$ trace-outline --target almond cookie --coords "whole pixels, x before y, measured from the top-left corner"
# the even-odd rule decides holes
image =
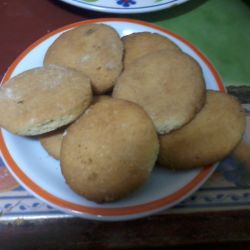
[[[158,154],[159,146],[157,135],[153,124],[151,120],[142,108],[133,103],[113,98],[109,98],[93,105],[75,122],[67,129],[67,134],[64,136],[61,151],[61,166],[62,172],[68,184],[74,191],[90,200],[97,202],[107,202],[123,198],[138,188],[147,180],[154,165]]]
[[[61,65],[75,69],[86,74],[91,80],[94,92],[98,94],[106,92],[112,88],[116,79],[119,75],[122,69],[123,45],[116,31],[110,26],[103,24],[91,24],[89,25],[85,25],[65,32],[57,38],[48,50],[45,56],[44,63],[45,65],[52,64],[56,64]]]
[[[59,66],[52,65],[44,67],[31,69],[22,73],[7,81],[0,89],[0,126],[8,130],[13,133],[21,135],[39,135],[56,129],[70,123],[78,117],[89,105],[92,99],[92,92],[89,78],[74,70],[69,69]]]
[[[143,107],[153,121],[158,133],[161,134],[167,133],[182,126],[191,120],[202,107],[205,101],[205,85],[202,72],[200,67],[194,59],[178,50],[162,50],[144,56],[137,60],[129,67],[125,69],[117,81],[112,94],[113,97],[128,100],[136,103]]]
[[[168,135],[160,136],[160,144],[159,163],[167,168],[184,170],[209,165],[221,160],[231,152],[240,141],[244,132],[246,120],[244,112],[239,102],[233,97],[222,92],[208,91],[207,94],[206,103],[203,108],[190,123],[178,130],[174,131]]]
[[[124,46],[125,51],[124,60],[124,67],[127,67],[133,62],[139,58],[145,55],[159,50],[166,49],[179,49],[176,44],[172,42],[172,41],[165,37],[156,33],[144,32],[141,32],[137,33],[133,33],[129,35],[122,37],[122,39]]]

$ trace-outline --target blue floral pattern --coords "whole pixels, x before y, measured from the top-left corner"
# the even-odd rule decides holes
[[[125,7],[130,7],[128,6],[132,5],[136,4],[136,1],[132,0],[116,0],[117,4],[122,6]]]

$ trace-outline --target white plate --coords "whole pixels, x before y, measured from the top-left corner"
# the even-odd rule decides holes
[[[110,13],[130,14],[135,13],[143,13],[156,11],[161,10],[172,7],[172,6],[181,4],[189,0],[60,0],[62,1],[69,4],[82,8],[91,10],[96,11]]]
[[[142,217],[162,210],[170,207],[178,203],[189,195],[202,185],[207,178],[211,175],[216,166],[211,166],[190,171],[178,172],[169,171],[159,168],[155,168],[151,177],[145,185],[132,195],[125,199],[115,202],[101,205],[91,202],[76,194],[69,188],[65,182],[60,170],[59,162],[48,155],[37,140],[14,135],[3,129],[0,132],[0,149],[4,160],[9,170],[24,187],[37,197],[62,210],[85,218],[101,220],[127,220]],[[207,88],[224,91],[222,83],[215,69],[205,56],[192,45],[179,36],[171,32],[148,23],[126,19],[110,18],[108,19],[97,19],[76,23],[63,27],[48,34],[37,41],[24,51],[12,64],[5,75],[4,81],[26,70],[42,65],[44,56],[48,48],[52,43],[62,32],[81,25],[100,22],[105,23],[115,28],[121,36],[136,32],[140,32],[144,31],[155,32],[167,37],[177,44],[182,50],[193,57],[199,63],[202,68]]]

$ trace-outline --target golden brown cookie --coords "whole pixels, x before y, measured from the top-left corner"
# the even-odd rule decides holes
[[[87,199],[98,202],[107,202],[123,198],[141,186],[148,178],[157,157],[159,148],[157,135],[151,120],[142,108],[133,103],[118,99],[110,98],[93,105],[74,123],[67,129],[67,134],[64,136],[61,151],[61,168],[66,181],[75,192],[86,197]]]
[[[65,133],[65,127],[58,129],[42,135],[39,139],[41,144],[48,153],[53,157],[58,160],[60,160],[60,156],[61,146],[63,138],[63,134]]]
[[[221,160],[231,152],[240,141],[245,129],[245,114],[239,102],[233,97],[222,92],[208,91],[205,106],[190,123],[178,130],[174,131],[168,135],[160,136],[160,144],[159,163],[163,166],[172,169],[182,170],[209,165]]]
[[[117,81],[112,94],[113,97],[128,100],[136,103],[142,106],[152,119],[159,134],[167,133],[182,126],[191,120],[202,107],[205,101],[205,85],[201,69],[197,62],[189,56],[177,50],[162,50],[144,56],[137,60],[129,67],[125,69]]]
[[[144,32],[141,32],[137,33],[133,33],[129,35],[122,37],[122,39],[124,46],[125,51],[124,60],[124,67],[128,67],[131,63],[143,56],[150,53],[155,52],[159,50],[166,49],[179,49],[176,44],[167,38],[161,35],[156,33]]]
[[[44,148],[50,155],[56,159],[60,160],[60,154],[63,137],[63,134],[66,133],[66,127],[63,127],[45,134],[41,135],[39,139],[41,144]],[[101,101],[111,98],[112,97],[104,95],[100,95],[98,96],[94,96],[91,104],[94,104]]]
[[[250,168],[250,147],[249,143],[246,143],[242,140],[236,147],[232,153],[233,156],[239,161],[244,164],[246,168]]]
[[[0,89],[0,126],[16,134],[23,135],[36,135],[45,133],[54,130],[71,122],[77,118],[88,106],[92,99],[92,92],[89,78],[76,71],[59,66],[51,65],[45,67],[37,68],[26,71],[6,82]]]
[[[75,69],[86,74],[91,80],[94,92],[99,94],[110,90],[113,86],[116,79],[119,75],[122,69],[123,45],[116,31],[110,26],[103,24],[90,24],[88,25],[84,25],[66,32],[57,38],[48,50],[45,56],[44,63],[45,65],[52,64],[56,64],[61,65]]]
[[[110,96],[106,95],[97,95],[93,97],[92,104],[94,104],[101,101],[106,100],[112,98]]]

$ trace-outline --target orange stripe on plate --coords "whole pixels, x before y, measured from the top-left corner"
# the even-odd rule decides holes
[[[212,166],[202,168],[198,175],[186,185],[174,193],[166,197],[147,203],[130,207],[114,208],[97,208],[74,204],[59,198],[49,193],[35,183],[27,176],[25,174],[14,161],[5,143],[2,132],[0,130],[0,149],[6,161],[11,169],[20,180],[30,189],[39,196],[49,202],[62,208],[91,215],[114,216],[121,216],[130,215],[147,212],[161,208],[179,200],[190,192],[208,176],[213,169]],[[141,25],[155,29],[170,35],[180,40],[192,49],[203,61],[211,71],[216,81],[218,87],[220,91],[225,91],[223,84],[216,70],[210,62],[200,51],[187,41],[185,39],[174,33],[154,25],[142,21],[123,18],[101,18],[99,19],[95,19],[79,22],[64,26],[49,33],[35,42],[20,54],[8,69],[2,81],[2,83],[10,79],[11,76],[16,67],[25,56],[38,45],[50,37],[60,32],[83,25],[100,22],[127,22]]]

